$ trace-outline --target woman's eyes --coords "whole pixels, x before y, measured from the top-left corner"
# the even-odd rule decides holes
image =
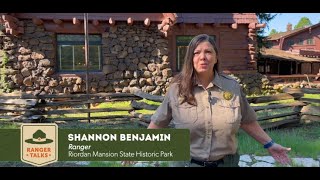
[[[212,51],[209,50],[207,51],[204,52],[206,53],[212,54]],[[200,54],[201,52],[200,51],[196,51],[196,52],[193,53],[195,54]]]

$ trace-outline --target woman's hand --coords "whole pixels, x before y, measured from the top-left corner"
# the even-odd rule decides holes
[[[291,163],[291,161],[287,154],[287,152],[291,150],[291,148],[284,147],[278,144],[274,143],[269,149],[268,147],[268,151],[275,160],[280,163],[284,165],[287,165]]]

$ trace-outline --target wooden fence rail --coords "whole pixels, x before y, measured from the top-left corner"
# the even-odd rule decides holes
[[[125,93],[98,93],[89,95],[85,94],[38,95],[26,94],[1,94],[0,99],[0,122],[44,122],[67,121],[72,121],[87,120],[88,118],[83,116],[71,117],[62,116],[60,115],[73,114],[104,112],[124,112],[128,115],[121,115],[91,116],[90,119],[95,120],[106,120],[110,121],[122,118],[124,122],[129,122],[133,119],[138,119],[139,124],[146,126],[150,123],[151,114],[145,114],[137,113],[136,110],[156,110],[159,106],[137,101],[138,100],[146,99],[157,102],[163,102],[164,96],[156,96],[145,93],[140,90],[136,89],[131,94]],[[320,99],[302,98],[304,93],[313,94],[320,94],[320,89],[304,88],[306,89],[285,89],[283,93],[271,96],[249,97],[248,100],[252,105],[253,109],[258,113],[266,113],[281,109],[290,108],[290,112],[279,112],[275,114],[268,114],[258,118],[264,128],[270,128],[280,126],[280,125],[313,121],[320,121],[320,107],[312,105],[315,103],[320,103]],[[87,103],[94,104],[98,104],[104,102],[114,102],[116,101],[131,101],[131,107],[115,108],[83,108]],[[280,100],[291,100],[294,102],[284,103],[273,103]],[[266,105],[259,105],[259,103],[269,103]]]

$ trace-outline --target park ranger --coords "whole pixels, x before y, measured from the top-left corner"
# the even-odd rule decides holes
[[[257,117],[255,112],[250,106],[237,81],[226,75],[218,73],[218,52],[213,39],[204,33],[193,38],[188,46],[182,71],[174,77],[164,100],[155,113],[151,118],[151,122],[148,127],[150,129],[164,128],[171,123],[176,128],[190,129],[190,161],[173,163],[175,166],[198,167],[237,167],[239,162],[239,155],[237,152],[237,143],[236,134],[239,128],[241,128],[266,148],[275,160],[283,164],[288,164],[290,161],[286,153],[291,149],[275,143],[264,131],[257,122]]]

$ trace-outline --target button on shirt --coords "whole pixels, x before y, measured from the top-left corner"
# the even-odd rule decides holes
[[[167,126],[171,122],[174,124],[175,128],[188,129],[190,130],[190,147],[191,157],[198,160],[212,161],[220,159],[226,155],[231,154],[235,154],[237,150],[237,144],[236,135],[241,123],[248,123],[257,119],[256,114],[250,106],[237,81],[227,75],[223,75],[215,72],[214,80],[208,85],[207,89],[199,84],[194,85],[194,95],[197,102],[197,106],[186,103],[181,104],[181,98],[178,97],[178,84],[175,83],[171,85],[162,103],[151,118],[151,121],[160,126]]]

